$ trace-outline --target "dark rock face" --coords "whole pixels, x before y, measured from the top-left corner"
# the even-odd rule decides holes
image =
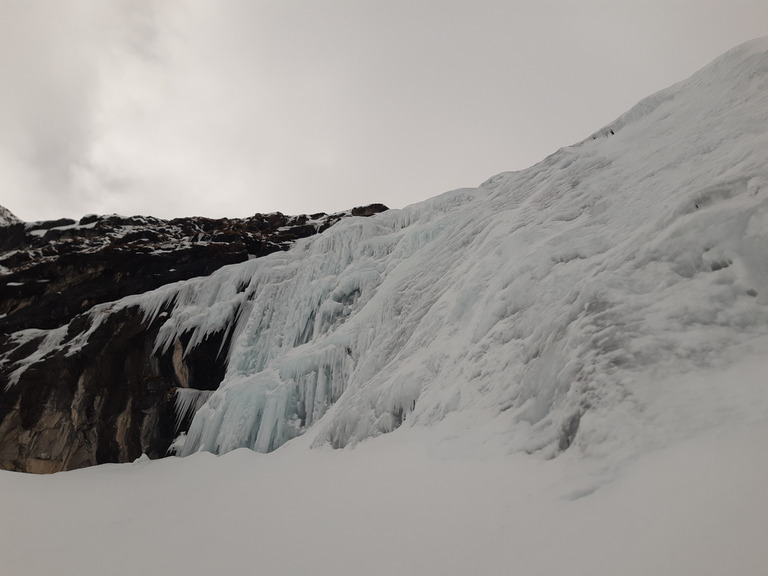
[[[175,414],[174,405],[178,389],[214,390],[223,379],[231,332],[225,329],[190,348],[190,335],[182,335],[166,350],[155,350],[155,340],[168,312],[147,319],[138,306],[112,306],[106,303],[154,289],[168,283],[209,274],[221,267],[289,248],[293,240],[323,231],[346,215],[368,216],[387,209],[380,204],[338,214],[289,217],[276,213],[241,220],[190,218],[167,221],[144,217],[88,216],[77,223],[65,220],[31,224],[13,223],[0,227],[0,463],[2,469],[42,473],[73,469],[100,463],[132,461],[145,452],[151,459],[164,456],[177,432],[187,428],[192,414]]]
[[[322,232],[350,212],[328,215],[324,213],[291,217],[279,213],[261,214],[245,219],[228,219],[186,218],[167,221],[149,217],[86,216],[78,223],[65,219],[54,221],[0,226],[0,273],[3,281],[0,285],[0,331],[8,333],[27,328],[53,328],[63,324],[97,304],[148,291],[168,283],[209,274],[220,267],[288,248],[294,240]],[[386,209],[382,204],[352,209],[352,215],[368,216]]]
[[[172,435],[171,422],[173,378],[159,370],[158,359],[152,356],[152,337],[158,326],[146,325],[139,314],[124,310],[109,317],[91,335],[83,346],[77,346],[76,339],[93,326],[86,316],[76,318],[67,328],[63,341],[27,368],[15,383],[4,373],[7,387],[0,397],[0,467],[7,469],[34,472],[50,472],[81,467],[103,462],[125,462],[149,450],[156,457],[161,446],[169,443]],[[43,333],[12,353],[9,360],[45,348],[44,339],[50,335]]]

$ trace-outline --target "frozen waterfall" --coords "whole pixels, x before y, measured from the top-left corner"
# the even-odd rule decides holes
[[[736,48],[689,79],[643,101],[624,116],[579,144],[564,148],[527,170],[497,175],[476,189],[460,189],[398,211],[342,221],[321,235],[298,242],[293,250],[223,269],[209,277],[184,282],[135,299],[150,316],[171,305],[173,309],[161,331],[156,347],[166,348],[181,334],[192,333],[193,341],[225,328],[234,331],[225,380],[197,412],[180,453],[204,450],[220,453],[242,447],[268,452],[302,433],[312,433],[315,445],[346,446],[402,426],[450,426],[473,431],[481,444],[483,434],[506,435],[509,449],[553,455],[575,443],[584,452],[607,450],[613,441],[605,422],[618,418],[642,428],[642,411],[661,383],[681,373],[723,364],[768,339],[768,126],[768,48],[763,41]]]

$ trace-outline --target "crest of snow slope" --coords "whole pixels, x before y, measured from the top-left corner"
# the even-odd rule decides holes
[[[617,446],[652,446],[712,425],[739,412],[726,384],[701,388],[683,375],[725,366],[740,357],[768,351],[768,41],[763,39],[735,48],[687,80],[647,98],[619,119],[579,144],[564,148],[527,170],[498,175],[476,189],[456,190],[422,203],[371,218],[348,220],[284,253],[224,269],[208,278],[185,282],[137,299],[150,315],[170,301],[175,307],[160,335],[158,347],[169,346],[177,335],[191,331],[193,341],[230,325],[235,332],[225,381],[198,412],[179,450],[183,455],[202,450],[224,453],[242,446],[268,452],[307,430],[315,445],[346,446],[399,427],[428,426],[445,437],[472,437],[472,450],[481,450],[491,438],[506,451],[539,451],[548,457],[575,444],[581,452],[598,456],[617,452]]]
[[[21,222],[17,217],[6,208],[0,205],[0,226],[4,226]]]

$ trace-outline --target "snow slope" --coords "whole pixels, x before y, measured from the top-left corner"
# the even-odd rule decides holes
[[[169,302],[176,306],[162,331],[158,347],[169,346],[177,335],[193,330],[197,339],[228,326],[236,332],[224,384],[197,413],[187,438],[178,444],[181,455],[203,450],[222,453],[245,446],[265,453],[306,432],[316,445],[346,446],[400,427],[434,427],[476,439],[467,451],[482,450],[488,438],[505,437],[504,452],[526,451],[552,456],[574,445],[582,454],[615,459],[697,432],[724,419],[720,404],[707,399],[697,409],[680,400],[679,376],[704,372],[768,350],[768,74],[768,39],[737,47],[685,81],[645,99],[627,113],[579,144],[561,149],[528,170],[497,175],[476,189],[462,189],[366,220],[351,219],[285,253],[222,270],[211,277],[176,285],[136,299],[151,316]],[[728,389],[706,391],[727,403]],[[677,419],[681,403],[695,415]],[[698,397],[695,384],[685,392]]]

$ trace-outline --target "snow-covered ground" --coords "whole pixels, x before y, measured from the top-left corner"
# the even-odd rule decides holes
[[[498,175],[476,189],[457,190],[402,210],[342,222],[319,236],[298,242],[294,249],[121,301],[155,315],[173,304],[156,346],[167,347],[183,332],[194,341],[227,327],[235,333],[225,381],[199,410],[178,451],[191,457],[96,468],[43,478],[0,473],[0,566],[11,574],[264,573],[289,574],[655,574],[768,574],[768,463],[764,448],[768,421],[768,38],[732,50],[686,81],[652,96],[581,143],[562,149],[528,170]],[[183,397],[184,410],[198,401],[191,393]]]
[[[660,576],[763,576],[768,568],[768,460],[765,456],[768,414],[761,417],[733,418],[694,437],[642,455],[611,482],[595,489],[592,476],[600,474],[599,461],[581,458],[573,451],[548,461],[522,454],[472,457],[461,453],[462,438],[448,439],[428,429],[402,429],[358,445],[354,450],[309,449],[303,437],[268,455],[242,449],[218,457],[204,452],[188,457],[98,467],[44,477],[0,471],[0,573],[16,576],[97,576],[248,574],[300,575],[481,575]],[[708,390],[727,380],[746,413],[753,389],[764,385],[768,361],[764,357],[714,375],[700,384]]]

